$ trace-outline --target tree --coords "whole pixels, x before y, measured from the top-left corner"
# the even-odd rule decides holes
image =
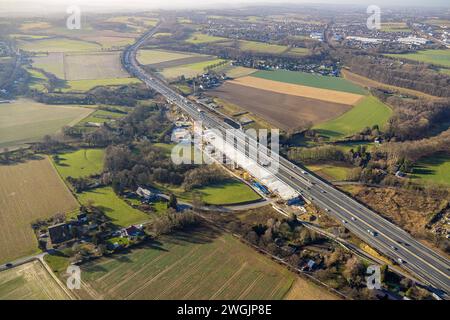
[[[176,196],[172,193],[171,192],[167,206],[169,208],[175,209],[176,210],[178,206],[177,200]]]

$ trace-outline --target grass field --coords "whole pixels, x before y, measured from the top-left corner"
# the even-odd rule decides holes
[[[52,38],[48,39],[42,39],[30,41],[19,40],[18,44],[21,49],[25,51],[32,52],[68,52],[91,51],[97,51],[101,49],[100,45],[94,43],[83,41],[64,38]]]
[[[79,53],[75,54],[73,53],[64,55],[64,72],[66,81],[67,80],[103,79],[118,78],[127,78],[129,75],[122,67],[120,59],[120,52],[97,52],[93,53]]]
[[[8,104],[0,104],[0,149],[8,147],[9,149],[16,147],[21,146],[27,143],[39,141],[47,134],[53,134],[58,132],[64,125],[73,125],[89,115],[93,110],[91,109],[73,106],[47,105],[24,99],[20,99]]]
[[[342,78],[334,77],[330,77],[300,72],[281,70],[277,70],[275,71],[259,71],[252,74],[251,76],[270,80],[307,86],[324,89],[340,91],[362,95],[368,94],[363,88],[362,88]]]
[[[264,256],[257,253],[252,249],[228,234],[222,234],[205,227],[189,233],[178,233],[172,236],[161,238],[160,242],[148,244],[148,248],[135,250],[131,253],[114,259],[102,259],[82,266],[83,276],[82,289],[75,292],[82,299],[163,299],[187,300],[196,299],[282,299],[287,295],[291,287],[299,278],[289,271]],[[312,298],[311,293],[317,291],[317,287],[313,286],[305,281],[303,289],[297,291],[297,297]]]
[[[70,176],[74,178],[85,177],[94,174],[100,174],[103,170],[103,165],[105,153],[104,149],[81,149],[74,152],[59,154],[60,161],[57,163],[55,165],[58,171],[63,178],[66,178]]]
[[[192,191],[185,191],[183,188],[157,184],[154,185],[164,193],[174,193],[180,200],[191,201],[194,191],[199,192],[204,202],[211,205],[227,205],[244,203],[254,201],[260,199],[260,196],[247,185],[235,179],[230,179],[227,183],[206,186],[201,188],[197,188]]]
[[[31,76],[29,84],[29,88],[32,89],[40,91],[44,91],[45,90],[47,85],[48,85],[48,79],[45,74],[37,70],[29,68],[26,69],[30,76]]]
[[[226,75],[231,78],[237,78],[250,75],[256,71],[256,69],[248,68],[247,67],[235,66],[236,67],[232,67],[225,71]]]
[[[308,55],[310,53],[308,48],[291,48],[287,53],[290,55],[301,56]]]
[[[0,263],[16,259],[25,256],[34,254],[38,252],[37,241],[30,224],[38,218],[47,218],[59,213],[71,212],[78,208],[78,204],[63,182],[50,162],[46,157],[41,160],[35,160],[19,164],[7,166],[0,166]]]
[[[253,201],[260,199],[260,196],[245,184],[239,181],[235,180],[231,180],[231,181],[223,184],[204,187],[195,190],[199,191],[202,195],[202,200],[208,204],[219,205],[224,205],[237,203],[241,203]]]
[[[416,61],[423,62],[445,67],[450,67],[450,50],[427,50],[419,51],[414,53],[398,54],[386,54],[386,55],[394,58],[405,59]]]
[[[288,47],[280,45],[264,43],[262,42],[251,41],[243,40],[239,40],[240,48],[243,51],[248,51],[266,53],[272,53],[277,54],[282,53],[288,50]]]
[[[60,79],[65,79],[64,64],[64,53],[53,52],[55,53],[49,53],[48,55],[44,54],[37,56],[32,58],[33,61],[32,66],[35,68],[42,69],[45,71],[53,74]]]
[[[196,55],[195,54],[189,53],[172,51],[162,50],[139,50],[137,56],[138,62],[145,65],[154,64],[175,60],[191,57]]]
[[[68,88],[61,89],[63,92],[76,91],[87,91],[95,87],[100,86],[114,86],[125,85],[129,84],[140,83],[140,80],[136,78],[115,78],[111,79],[106,79],[84,80],[79,80],[67,81]]]
[[[87,204],[92,201],[94,206],[101,208],[114,224],[121,226],[127,226],[144,222],[150,220],[150,216],[130,206],[123,200],[118,197],[113,191],[111,187],[101,187],[103,188],[98,188],[78,194],[76,195],[81,204]]]
[[[351,167],[346,165],[338,164],[316,164],[312,165],[307,165],[306,167],[320,176],[331,181],[343,181],[347,180]]]
[[[386,32],[410,32],[411,30],[407,25],[405,22],[387,22],[381,24],[381,31]]]
[[[122,226],[128,226],[132,224],[136,224],[150,219],[150,216],[130,206],[123,200],[118,197],[113,191],[111,187],[101,187],[78,194],[77,197],[81,204],[87,204],[93,201],[93,205],[99,207],[104,210],[105,214],[116,224]],[[74,152],[62,154],[59,155],[61,159],[58,165],[55,162],[55,166],[62,177],[66,178],[69,176],[76,178],[101,173],[103,169],[104,155],[104,149],[81,149]]]
[[[227,38],[212,36],[205,34],[195,32],[197,33],[194,33],[185,41],[192,44],[200,44],[217,42],[229,40]]]
[[[371,127],[376,124],[383,127],[393,112],[389,107],[381,102],[373,96],[368,96],[351,109],[338,118],[326,122],[315,126],[314,129],[317,130],[319,134],[332,140],[342,138],[344,137],[360,131],[366,127]]]
[[[186,78],[191,78],[196,76],[204,72],[206,67],[219,63],[226,60],[220,59],[214,59],[216,60],[211,60],[195,63],[183,65],[175,67],[167,68],[163,69],[160,73],[167,79],[175,79],[183,75]]]
[[[126,116],[126,114],[119,113],[117,112],[113,112],[105,110],[97,110],[94,112],[86,118],[77,124],[80,125],[84,125],[89,122],[98,123],[103,123],[122,118]]]
[[[439,184],[450,186],[450,155],[441,153],[429,157],[420,161],[414,168],[412,176],[413,179],[425,182],[429,182]]]
[[[54,52],[47,54],[40,54],[39,56],[33,57],[33,67],[38,68],[53,74],[59,78],[65,80],[105,79],[120,78],[128,78],[129,74],[122,68],[120,60],[120,52],[103,52],[81,53],[70,53]]]
[[[39,261],[33,261],[5,271],[0,272],[0,300],[65,300],[70,298],[65,292],[46,270]]]

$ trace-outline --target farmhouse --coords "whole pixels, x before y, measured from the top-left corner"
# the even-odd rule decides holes
[[[64,223],[60,223],[60,224],[55,225],[48,228],[49,234],[52,244],[59,244],[61,243],[72,239],[71,226],[68,224]]]

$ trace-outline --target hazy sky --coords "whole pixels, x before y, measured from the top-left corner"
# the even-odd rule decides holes
[[[36,13],[60,11],[70,5],[75,4],[85,8],[86,10],[93,9],[108,11],[118,9],[151,9],[160,8],[165,9],[184,8],[215,7],[229,7],[234,5],[262,3],[312,3],[355,4],[373,4],[381,6],[389,6],[393,5],[404,6],[450,6],[450,0],[0,0],[0,12],[34,12]]]

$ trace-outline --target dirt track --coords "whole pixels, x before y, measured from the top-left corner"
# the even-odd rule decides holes
[[[254,88],[268,90],[272,92],[288,95],[298,96],[301,97],[320,100],[333,103],[337,103],[351,105],[355,105],[364,96],[357,94],[331,90],[311,87],[269,80],[255,77],[247,76],[234,80],[228,81],[232,83]]]
[[[335,118],[351,108],[349,105],[334,103],[292,95],[278,93],[271,91],[252,88],[237,84],[233,81],[228,81],[217,89],[208,92],[208,95],[218,97],[237,105],[248,111],[260,116],[281,129],[287,130],[296,128],[306,121],[310,121],[314,124],[329,120]]]

